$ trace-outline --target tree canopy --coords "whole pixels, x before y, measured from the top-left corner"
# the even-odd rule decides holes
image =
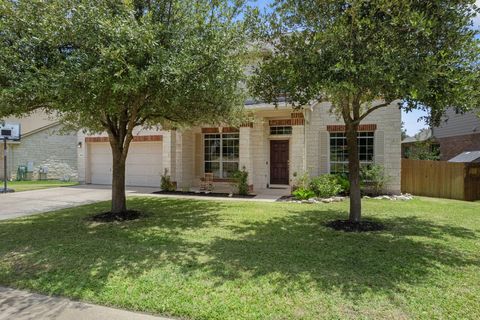
[[[356,137],[359,123],[377,109],[389,106],[396,101],[401,102],[400,106],[408,110],[417,108],[429,110],[429,122],[437,124],[447,107],[454,107],[460,110],[468,110],[479,104],[479,42],[474,37],[479,33],[472,27],[472,19],[478,10],[474,5],[475,0],[454,0],[436,1],[414,0],[324,0],[308,1],[278,0],[273,3],[273,13],[267,17],[268,24],[264,31],[263,40],[271,45],[272,49],[260,65],[252,82],[252,88],[255,95],[277,104],[279,96],[286,96],[288,102],[295,106],[300,106],[313,101],[331,101],[333,111],[341,116],[345,122],[348,145],[351,193],[350,221],[360,222],[361,207],[359,181],[359,167]]]
[[[1,114],[23,114],[39,107],[52,112],[70,127],[83,128],[91,132],[108,132],[114,157],[113,210],[118,212],[126,210],[124,186],[125,162],[134,127],[160,124],[166,127],[180,127],[203,123],[215,123],[232,120],[243,105],[243,93],[238,83],[243,82],[246,45],[246,24],[237,16],[243,8],[243,1],[203,0],[192,1],[174,0],[89,1],[85,0],[17,1],[13,0],[0,3],[0,81],[1,87],[0,98]]]
[[[94,6],[90,1],[75,0],[71,1],[11,1],[2,3],[2,109],[23,112],[30,107],[41,106],[58,112],[82,127],[103,131],[109,116],[118,117],[120,109],[128,111],[129,115],[136,110],[135,124],[167,122],[177,125],[219,120],[243,102],[237,85],[243,76],[242,61],[245,48],[244,25],[235,20],[238,7],[228,5],[226,1],[130,1],[96,1]]]

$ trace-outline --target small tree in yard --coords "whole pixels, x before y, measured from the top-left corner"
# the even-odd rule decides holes
[[[248,173],[248,172],[244,166],[242,169],[235,172],[234,174],[235,186],[237,190],[239,195],[247,195],[249,194]]]
[[[19,1],[10,0],[0,3],[0,39],[1,43],[0,62],[0,105],[3,114],[22,114],[38,108],[42,108],[60,117],[67,126],[83,128],[92,133],[107,132],[113,156],[112,213],[119,214],[126,212],[125,182],[125,163],[135,127],[162,125],[167,128],[187,126],[203,123],[218,123],[232,120],[243,105],[242,93],[238,85],[243,79],[243,65],[245,57],[245,23],[237,17],[243,5],[241,1],[207,0],[190,1],[182,0],[159,0],[89,1],[85,0]]]
[[[464,111],[478,104],[479,48],[471,22],[475,13],[474,0],[447,0],[443,1],[407,0],[326,0],[308,1],[276,0],[273,5],[274,13],[268,17],[269,25],[263,35],[263,41],[270,43],[274,47],[257,69],[252,85],[255,95],[278,104],[278,97],[287,97],[287,102],[296,107],[315,101],[328,101],[332,103],[332,111],[345,121],[348,150],[350,191],[350,222],[359,223],[361,219],[360,171],[357,138],[359,124],[371,113],[381,108],[402,106],[407,110],[421,108],[431,111],[429,119],[431,123],[437,122],[447,107],[453,106]]]

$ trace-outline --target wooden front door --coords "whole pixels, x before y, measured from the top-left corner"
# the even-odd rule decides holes
[[[280,184],[289,185],[289,140],[270,140],[270,184]]]

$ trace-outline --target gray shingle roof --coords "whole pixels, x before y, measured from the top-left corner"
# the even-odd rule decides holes
[[[449,160],[447,161],[450,162],[458,162],[467,163],[480,161],[480,151],[468,151],[460,154]]]
[[[432,136],[432,130],[428,129],[427,130],[423,130],[416,134],[415,136],[411,137],[407,137],[401,142],[404,143],[420,142],[429,140]]]

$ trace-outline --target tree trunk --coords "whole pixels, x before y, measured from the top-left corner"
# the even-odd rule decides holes
[[[123,152],[117,148],[112,147],[113,162],[112,169],[112,204],[111,209],[112,213],[120,214],[126,211],[127,208],[126,203],[126,191],[125,187],[126,165],[126,157],[123,156]]]
[[[350,181],[350,209],[349,220],[352,222],[360,222],[361,218],[361,201],[360,178],[360,167],[358,149],[358,142],[357,138],[358,132],[358,125],[352,124],[346,124],[346,132],[348,155],[349,183]]]
[[[111,212],[115,214],[122,214],[127,211],[126,198],[126,190],[125,185],[126,181],[126,161],[131,141],[133,140],[133,136],[132,132],[137,123],[138,105],[130,114],[126,107],[118,117],[111,117],[104,114],[102,122],[108,134],[112,153],[112,199]]]

